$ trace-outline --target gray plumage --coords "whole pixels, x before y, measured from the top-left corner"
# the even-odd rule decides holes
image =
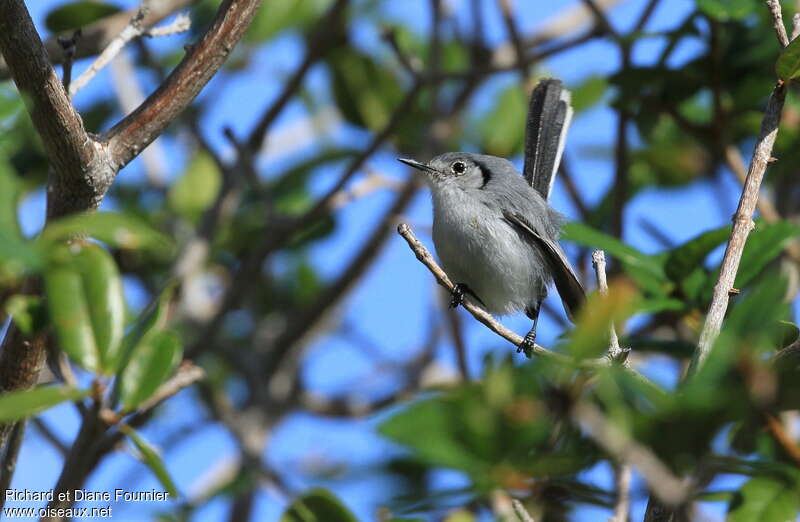
[[[409,160],[401,160],[424,171],[432,192],[434,210],[433,237],[437,253],[444,268],[453,281],[465,284],[491,313],[503,315],[532,310],[547,294],[547,286],[557,273],[556,280],[577,280],[557,242],[562,218],[525,180],[508,160],[491,156],[458,152],[439,155],[425,165]],[[571,317],[581,300],[572,288],[566,291],[565,308]]]
[[[536,327],[541,301],[546,297],[549,284],[554,281],[568,316],[572,319],[585,299],[584,291],[558,242],[562,217],[547,202],[563,148],[563,142],[570,119],[569,94],[557,79],[541,81],[532,95],[526,139],[525,177],[508,160],[491,156],[460,152],[450,152],[438,156],[426,164],[406,159],[401,161],[424,172],[433,197],[433,237],[436,250],[445,271],[457,285],[451,305],[456,306],[466,292],[478,300],[489,312],[502,315],[524,311],[534,322],[520,348],[529,355],[536,335]]]

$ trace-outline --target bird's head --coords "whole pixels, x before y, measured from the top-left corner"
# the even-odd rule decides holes
[[[425,164],[412,159],[398,158],[401,162],[417,169],[424,173],[428,182],[434,189],[444,186],[455,186],[465,189],[479,189],[484,187],[492,177],[492,168],[491,161],[500,159],[475,154],[460,152],[450,152],[437,156]]]

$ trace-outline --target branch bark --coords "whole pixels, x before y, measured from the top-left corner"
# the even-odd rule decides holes
[[[733,228],[724,255],[718,279],[715,285],[712,300],[700,337],[698,345],[688,371],[688,375],[695,373],[707,358],[720,330],[728,306],[729,294],[732,290],[747,237],[754,226],[752,219],[758,199],[761,184],[767,167],[771,160],[771,154],[777,135],[786,94],[786,85],[780,81],[775,87],[769,99],[762,122],[760,135],[755,147],[736,213],[733,218]]]

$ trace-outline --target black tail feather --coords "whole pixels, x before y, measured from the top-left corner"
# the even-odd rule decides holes
[[[561,80],[550,78],[540,81],[532,92],[529,107],[525,141],[525,160],[523,174],[528,183],[547,200],[559,165],[566,135],[571,119],[570,92],[563,87]]]

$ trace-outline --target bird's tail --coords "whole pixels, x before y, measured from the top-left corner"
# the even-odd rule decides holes
[[[547,200],[549,196],[558,169],[573,111],[570,102],[570,92],[564,88],[560,79],[547,78],[540,81],[534,89],[531,96],[526,127],[525,148],[524,175],[529,184]]]

